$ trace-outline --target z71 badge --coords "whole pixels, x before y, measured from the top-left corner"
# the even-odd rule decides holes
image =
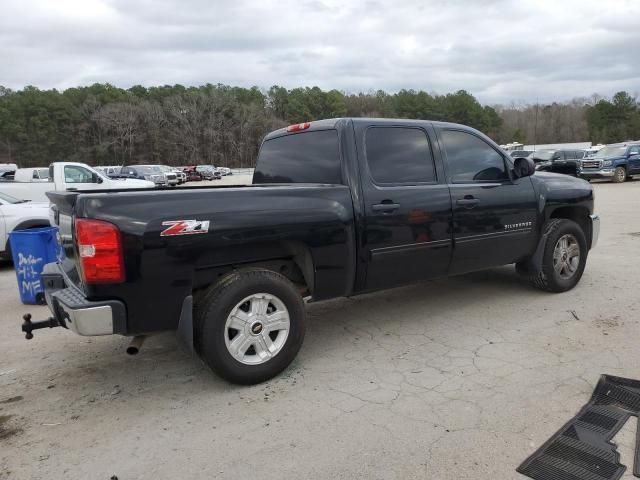
[[[190,220],[174,220],[170,221],[165,221],[161,224],[168,227],[161,232],[159,236],[174,236],[181,235],[204,234],[208,233],[210,221]]]

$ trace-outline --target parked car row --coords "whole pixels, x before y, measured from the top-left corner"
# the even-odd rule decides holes
[[[56,191],[103,190],[154,188],[154,183],[141,179],[130,178],[126,179],[108,176],[102,172],[85,164],[76,162],[54,162],[47,169],[35,168],[16,169],[14,173],[14,179],[0,182],[0,193],[14,197],[20,200],[27,200],[35,202],[50,202],[46,193]],[[47,179],[41,178],[44,174],[43,170],[47,170]]]
[[[224,167],[215,167],[211,165],[198,165],[174,167],[163,165],[129,165],[127,166],[104,166],[96,168],[112,178],[132,178],[149,180],[154,182],[158,186],[176,186],[191,181],[196,181],[220,179],[223,176],[232,174],[231,169]]]
[[[587,150],[573,149],[546,149],[533,151],[517,150],[509,153],[514,158],[527,157],[533,160],[537,171],[545,171],[566,174],[590,180],[594,178],[608,178],[615,183],[620,183],[636,175],[640,175],[640,141],[630,141],[605,146],[599,145]]]

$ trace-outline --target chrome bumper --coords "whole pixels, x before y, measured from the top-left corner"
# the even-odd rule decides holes
[[[590,248],[594,248],[598,241],[600,230],[600,218],[598,214],[590,215],[591,223],[591,243]]]
[[[79,289],[72,285],[67,286],[57,264],[53,263],[45,266],[43,273],[43,282],[45,289],[45,296],[47,304],[55,319],[63,326],[82,336],[91,336],[110,335],[116,333],[122,333],[126,326],[126,310],[124,304],[118,300],[95,301],[89,301]]]
[[[614,174],[614,168],[600,168],[602,169],[594,170],[590,169],[586,170],[582,169],[580,170],[579,175],[583,177],[612,177]]]

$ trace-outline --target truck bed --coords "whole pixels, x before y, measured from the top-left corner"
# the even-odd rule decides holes
[[[341,185],[304,184],[300,185],[267,185],[204,187],[153,190],[137,189],[84,192],[49,192],[48,196],[58,211],[55,222],[60,228],[65,257],[61,263],[68,282],[81,289],[90,300],[119,299],[129,307],[125,334],[143,333],[151,328],[149,318],[153,318],[153,330],[176,329],[182,303],[175,298],[186,298],[197,288],[207,285],[234,266],[260,261],[289,259],[297,261],[308,285],[318,285],[312,296],[317,299],[348,295],[353,285],[355,270],[356,235],[354,228],[352,200],[349,187]],[[111,222],[120,228],[124,252],[127,289],[121,285],[82,285],[73,247],[72,215]],[[210,222],[205,234],[162,234],[172,226],[165,223],[184,220]]]

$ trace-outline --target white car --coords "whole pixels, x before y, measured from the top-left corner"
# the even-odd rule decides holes
[[[186,182],[187,181],[187,177],[186,173],[182,171],[175,168],[173,168],[173,171],[176,175],[178,179],[178,184],[181,184]]]
[[[164,165],[157,165],[156,167],[160,169],[165,175],[166,181],[169,186],[176,186],[179,182],[178,176],[174,168]]]
[[[18,199],[8,195],[0,193],[0,258],[6,260],[11,258],[11,252],[9,242],[9,233],[13,231],[39,227],[46,227],[50,226],[49,215],[49,204],[42,202],[32,202]]]

